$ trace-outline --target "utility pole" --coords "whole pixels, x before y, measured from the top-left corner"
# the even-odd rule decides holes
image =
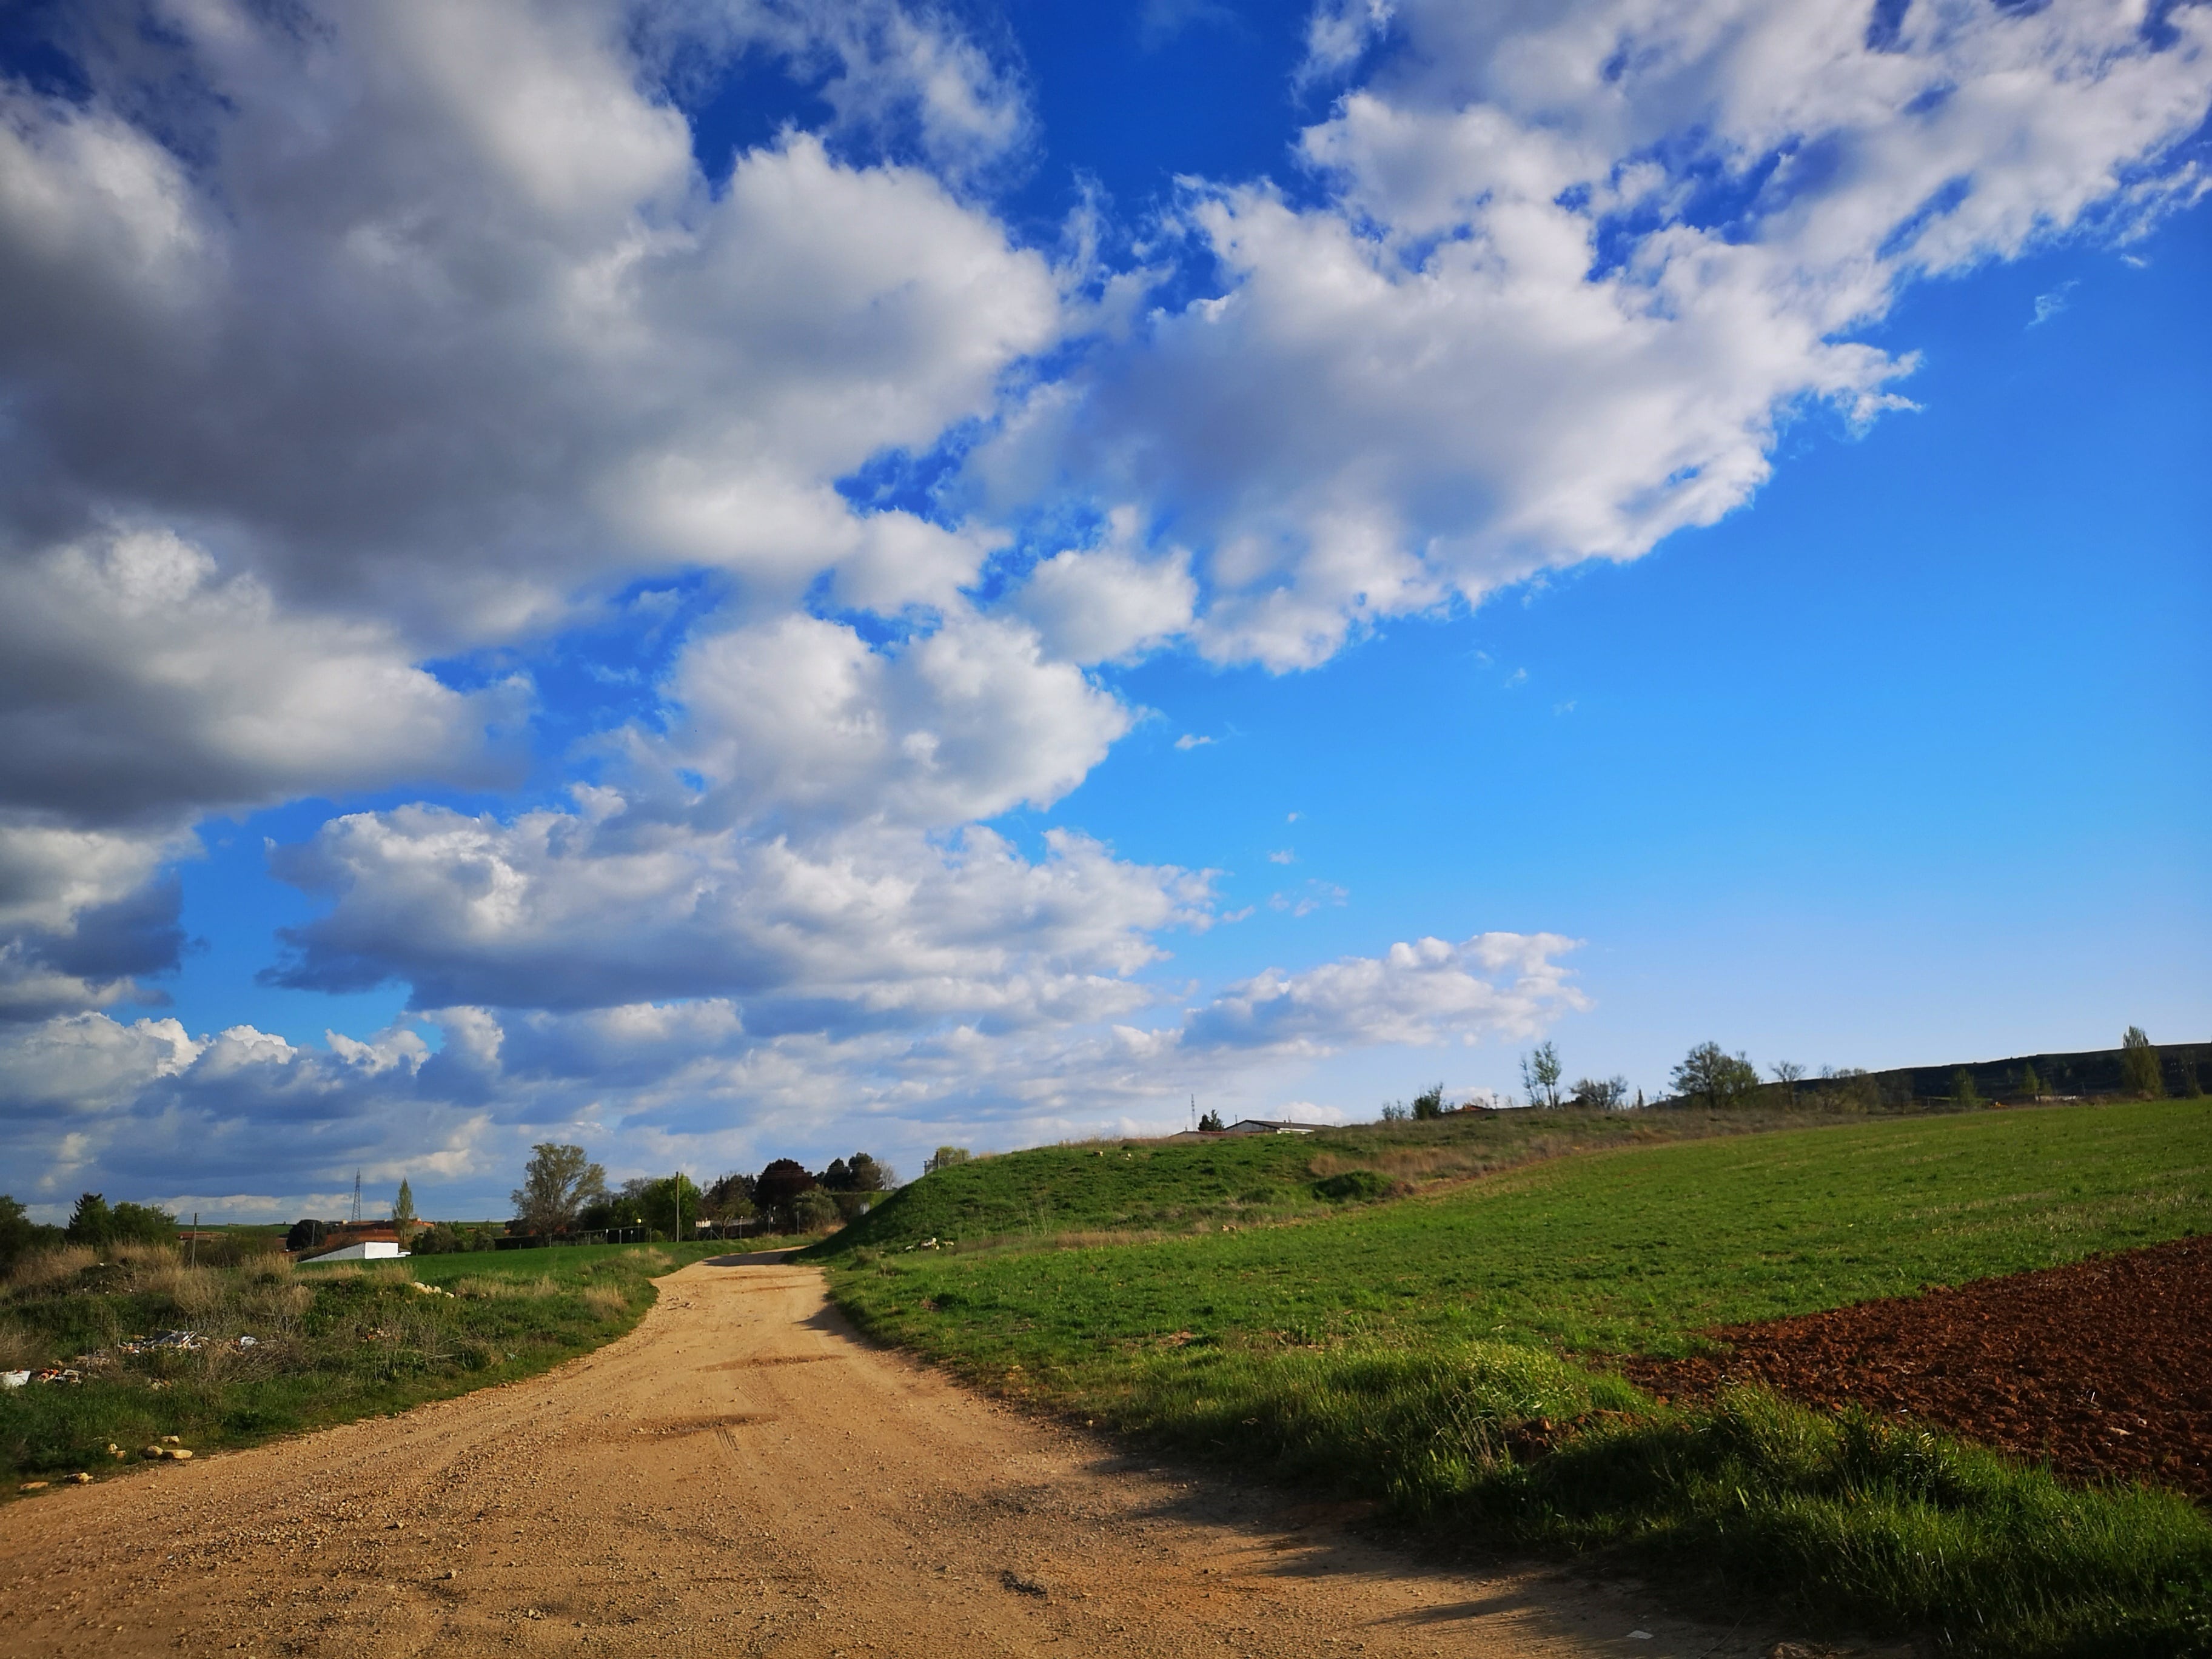
[[[197,1238],[199,1223],[199,1212],[196,1212],[192,1215],[191,1231],[188,1245],[188,1267],[196,1265],[196,1255]]]

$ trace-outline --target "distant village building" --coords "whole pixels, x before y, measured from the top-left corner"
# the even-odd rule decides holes
[[[301,1258],[301,1264],[334,1261],[393,1259],[411,1254],[404,1248],[397,1226],[390,1221],[348,1223],[331,1225],[325,1231],[319,1253]]]
[[[1243,1119],[1219,1129],[1199,1129],[1185,1130],[1163,1138],[1168,1140],[1211,1139],[1234,1135],[1279,1134],[1310,1134],[1322,1126],[1268,1120]]]

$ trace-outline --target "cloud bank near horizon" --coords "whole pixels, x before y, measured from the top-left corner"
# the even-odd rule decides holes
[[[1211,872],[1133,862],[1072,828],[1025,848],[994,821],[1065,800],[1142,719],[1109,671],[1168,650],[1286,672],[1320,665],[1362,633],[1590,559],[1628,559],[1750,501],[1791,422],[1871,422],[1905,405],[1913,355],[1867,337],[1908,286],[2082,234],[2122,243],[2202,196],[2212,32],[2206,9],[1930,0],[1860,14],[1716,0],[1658,11],[1623,0],[1482,13],[1428,0],[1319,6],[1297,84],[1325,105],[1272,179],[1193,179],[1140,222],[1085,206],[1048,243],[1017,234],[1001,198],[1047,142],[1004,48],[893,0],[621,6],[563,0],[261,8],[118,3],[69,9],[70,88],[0,82],[0,1156],[15,1185],[312,1195],[357,1162],[499,1183],[529,1137],[589,1125],[647,1155],[735,1156],[834,1109],[888,1146],[1160,1123],[1195,1077],[1290,1078],[1301,1058],[1370,1044],[1528,1037],[1577,1001],[1552,935],[1413,943],[1199,992],[1170,976],[1173,935],[1221,924]],[[342,808],[272,866],[325,908],[271,949],[283,983],[333,991],[404,983],[434,1043],[411,1027],[304,1050],[245,1026],[211,1035],[105,1012],[146,1003],[181,959],[176,871],[208,819],[313,798]],[[724,158],[700,156],[691,112],[739,68],[766,64],[828,113]],[[577,638],[616,639],[626,701],[581,736],[559,728],[531,654]]]

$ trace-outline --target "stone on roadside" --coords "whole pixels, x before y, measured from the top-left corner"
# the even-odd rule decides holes
[[[195,1455],[191,1449],[181,1447],[167,1448],[164,1454],[167,1459],[174,1461],[189,1461]]]
[[[18,1487],[21,1492],[30,1492],[45,1489],[50,1485],[46,1480],[33,1480],[21,1483]]]
[[[88,1473],[80,1471],[73,1473],[65,1478],[68,1483],[78,1485],[91,1484],[93,1479]]]

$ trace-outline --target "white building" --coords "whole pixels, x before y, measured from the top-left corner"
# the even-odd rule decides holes
[[[368,1240],[343,1246],[324,1254],[302,1259],[299,1265],[310,1265],[337,1261],[392,1259],[406,1256],[411,1253],[402,1249],[396,1240]]]

